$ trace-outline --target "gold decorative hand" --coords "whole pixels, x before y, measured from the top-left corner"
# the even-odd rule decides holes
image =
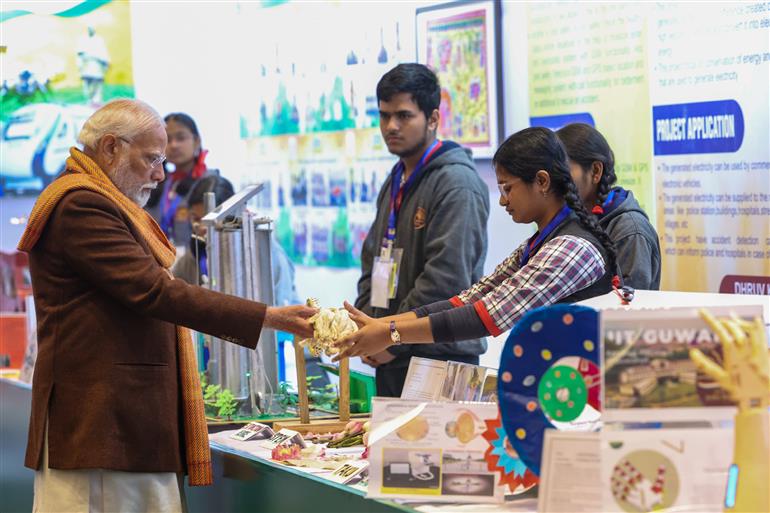
[[[748,322],[737,317],[717,319],[705,310],[700,310],[701,315],[721,341],[724,365],[720,366],[697,349],[690,349],[690,356],[698,368],[718,382],[721,387],[728,391],[738,405],[734,428],[733,464],[730,470],[724,511],[745,513],[770,510],[770,416],[767,411],[770,397],[770,359],[764,325],[760,317]]]
[[[689,351],[690,357],[699,369],[716,381],[723,389],[727,390],[738,405],[739,411],[745,411],[751,409],[767,409],[770,398],[770,361],[765,330],[762,319],[757,317],[752,323],[736,317],[718,319],[702,308],[701,315],[721,341],[723,358],[723,367],[704,355],[699,349],[693,348]]]

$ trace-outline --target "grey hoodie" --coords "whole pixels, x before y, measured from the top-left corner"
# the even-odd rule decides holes
[[[370,303],[372,266],[375,256],[379,256],[380,248],[388,225],[391,177],[386,180],[379,194],[377,215],[362,248],[362,275],[359,281],[356,307],[376,318],[409,311],[420,306],[447,299],[468,288],[482,277],[487,248],[487,224],[490,206],[488,189],[476,170],[469,150],[457,146],[436,155],[426,166],[421,177],[411,188],[404,199],[398,216],[395,248],[403,248],[404,252],[401,264],[396,298],[391,299],[389,309],[373,308]],[[397,357],[383,368],[407,366],[411,355],[449,360],[454,355],[481,355],[487,348],[486,339],[476,339],[450,344],[427,344],[391,346],[388,350]]]
[[[635,199],[631,191],[627,191],[628,197],[614,209],[598,220],[600,225],[607,232],[616,245],[617,251],[617,260],[622,272],[624,284],[640,290],[658,290],[660,286],[661,270],[661,257],[658,237],[647,216]]]

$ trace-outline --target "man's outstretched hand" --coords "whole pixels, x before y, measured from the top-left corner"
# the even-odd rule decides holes
[[[313,338],[313,327],[308,321],[309,318],[317,313],[318,309],[302,305],[291,305],[293,306],[275,307],[268,307],[265,315],[264,324],[267,327],[296,334],[301,338]]]

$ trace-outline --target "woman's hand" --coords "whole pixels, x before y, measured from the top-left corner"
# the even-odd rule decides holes
[[[358,331],[351,334],[333,344],[341,350],[333,359],[335,362],[347,357],[362,356],[370,356],[381,352],[394,343],[391,340],[389,327],[386,323],[377,322],[375,319],[369,318],[370,322],[364,324]]]
[[[386,350],[379,353],[368,356],[362,356],[361,358],[362,362],[374,368],[376,368],[382,365],[389,363],[395,359],[395,355]]]
[[[343,306],[348,312],[351,319],[356,323],[359,328],[361,328],[371,323],[381,322],[369,316],[364,313],[360,310],[356,308],[345,300]]]

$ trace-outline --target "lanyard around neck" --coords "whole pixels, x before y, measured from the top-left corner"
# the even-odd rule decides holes
[[[531,237],[525,247],[519,262],[521,268],[527,264],[533,250],[536,250],[542,243],[567,217],[572,211],[567,205],[564,205],[557,215],[554,217],[542,231],[537,233]]]
[[[388,221],[388,227],[385,236],[385,243],[391,243],[395,240],[398,215],[404,198],[407,192],[418,179],[424,170],[424,166],[441,146],[441,141],[437,139],[427,148],[414,170],[405,182],[401,184],[402,178],[405,168],[403,161],[399,161],[394,168],[392,172],[391,188],[390,211]]]
[[[182,197],[176,194],[170,202],[165,201],[165,208],[162,208],[161,213],[161,229],[169,237],[173,238],[175,234],[175,221],[176,213],[182,201]],[[163,197],[166,197],[165,193]]]
[[[602,204],[594,206],[591,212],[597,216],[601,216],[607,213],[609,206],[611,206],[613,201],[614,201],[617,189],[612,189]]]

